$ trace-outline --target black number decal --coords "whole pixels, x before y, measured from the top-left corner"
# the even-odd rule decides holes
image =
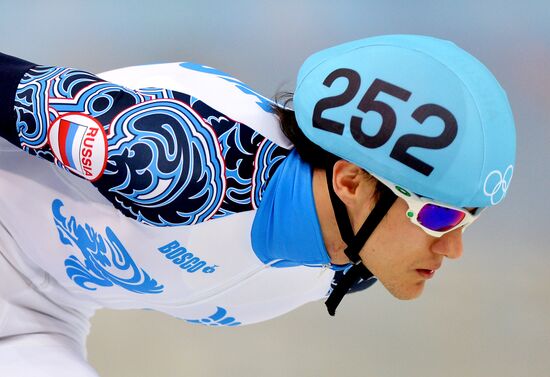
[[[458,128],[456,119],[450,111],[438,104],[425,104],[418,107],[411,116],[421,124],[429,117],[434,116],[440,118],[444,124],[444,129],[440,135],[434,137],[415,134],[402,135],[397,141],[391,152],[390,157],[428,177],[435,168],[407,152],[409,148],[414,147],[429,149],[442,149],[450,145],[457,136]],[[411,97],[411,92],[403,88],[379,79],[375,79],[368,89],[359,103],[357,108],[366,114],[371,111],[378,113],[382,119],[379,131],[372,136],[365,133],[362,128],[363,118],[353,115],[350,120],[350,131],[354,139],[364,147],[372,149],[380,147],[388,142],[395,130],[397,122],[396,114],[394,110],[389,104],[377,99],[378,94],[382,92],[406,102]],[[315,106],[312,117],[313,127],[340,135],[344,132],[345,124],[321,117],[325,110],[342,106],[353,100],[359,90],[361,80],[360,76],[356,71],[349,69],[337,69],[327,76],[323,84],[330,88],[336,79],[345,77],[348,81],[348,85],[343,93],[319,100]]]
[[[436,104],[426,104],[419,107],[413,112],[412,117],[421,124],[430,116],[436,116],[443,120],[444,124],[444,129],[439,136],[434,137],[412,134],[407,134],[400,137],[397,141],[390,155],[394,159],[429,177],[434,167],[413,156],[407,152],[408,148],[413,147],[419,147],[427,149],[441,149],[446,147],[452,143],[456,136],[458,129],[456,120],[452,113],[446,109]]]
[[[358,143],[368,148],[377,148],[385,144],[394,132],[396,125],[396,115],[391,106],[384,102],[375,99],[380,92],[383,92],[402,100],[407,101],[412,93],[400,87],[376,78],[359,103],[358,109],[366,113],[372,111],[379,113],[382,118],[382,123],[378,132],[372,136],[365,134],[362,130],[362,118],[355,116],[351,117],[350,130],[352,135]]]
[[[328,87],[332,86],[335,80],[342,77],[348,79],[348,85],[345,91],[338,95],[325,98],[320,100],[315,106],[313,113],[312,122],[314,127],[333,133],[341,135],[343,134],[344,124],[328,119],[322,117],[323,110],[324,111],[331,108],[342,106],[350,102],[354,98],[358,91],[360,86],[360,76],[356,71],[349,69],[337,69],[330,74],[324,81],[323,84]]]

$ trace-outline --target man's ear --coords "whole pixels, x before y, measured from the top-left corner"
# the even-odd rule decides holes
[[[358,190],[360,185],[364,179],[364,173],[361,168],[354,164],[344,160],[338,160],[333,167],[333,179],[332,183],[335,192],[342,202],[349,206],[355,204],[358,198]]]

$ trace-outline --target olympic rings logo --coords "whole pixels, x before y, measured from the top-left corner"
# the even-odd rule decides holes
[[[509,165],[504,174],[497,170],[490,172],[487,176],[485,180],[484,187],[484,192],[486,196],[490,197],[492,206],[500,203],[505,196],[509,186],[512,177],[513,171],[513,166]]]

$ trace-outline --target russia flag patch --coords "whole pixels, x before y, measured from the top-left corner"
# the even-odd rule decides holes
[[[54,120],[48,132],[48,140],[51,148],[54,155],[63,165],[76,174],[91,181],[99,179],[105,170],[107,159],[107,140],[105,132],[101,124],[94,117],[79,113],[66,113]]]

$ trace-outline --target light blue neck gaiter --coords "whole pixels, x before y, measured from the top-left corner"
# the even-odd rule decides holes
[[[289,267],[303,265],[309,266],[330,265],[330,259],[324,244],[315,206],[313,194],[311,166],[300,159],[297,152],[293,150],[278,168],[269,183],[255,216],[252,228],[252,246],[256,255],[263,263],[268,264],[276,260],[280,260],[272,265],[275,267]]]

